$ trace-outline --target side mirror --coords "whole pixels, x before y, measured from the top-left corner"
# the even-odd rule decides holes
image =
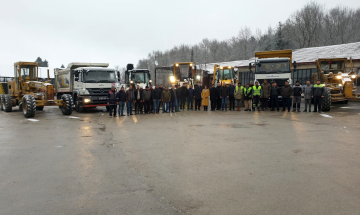
[[[293,63],[294,70],[296,70],[297,66],[297,62],[295,60]]]
[[[79,79],[79,77],[75,77],[75,81],[78,81]]]
[[[120,73],[121,72],[117,71],[118,81],[120,81]]]
[[[249,63],[249,69],[251,72],[251,67],[252,67],[251,63]]]

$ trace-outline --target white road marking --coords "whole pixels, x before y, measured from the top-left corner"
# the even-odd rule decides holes
[[[334,118],[332,116],[325,114],[318,114],[321,116],[328,118]]]
[[[29,121],[36,122],[40,120],[34,119],[26,119]]]

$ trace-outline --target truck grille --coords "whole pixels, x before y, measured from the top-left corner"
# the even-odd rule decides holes
[[[87,88],[88,92],[89,90],[90,95],[100,96],[104,96],[108,94],[108,92],[112,89],[108,88]]]

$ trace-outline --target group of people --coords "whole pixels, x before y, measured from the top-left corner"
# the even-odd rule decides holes
[[[311,100],[314,99],[314,112],[321,111],[322,98],[324,97],[324,89],[319,80],[312,86],[308,80],[305,86],[300,86],[298,80],[292,88],[287,81],[283,87],[278,87],[276,81],[270,84],[265,80],[260,86],[258,81],[255,81],[255,86],[252,81],[244,86],[240,83],[235,86],[233,82],[229,85],[218,83],[216,88],[213,83],[211,89],[207,89],[207,86],[202,87],[200,83],[193,89],[192,85],[176,86],[172,84],[171,88],[156,85],[154,89],[152,86],[143,89],[138,86],[133,91],[131,84],[126,92],[123,86],[117,93],[114,85],[108,93],[109,117],[124,116],[125,103],[127,108],[127,115],[133,115],[133,106],[135,106],[135,110],[134,114],[158,114],[161,106],[163,113],[178,112],[186,110],[193,110],[194,101],[195,99],[195,111],[200,111],[201,105],[204,111],[208,111],[209,99],[211,103],[211,107],[210,111],[228,111],[228,99],[229,101],[229,110],[240,111],[243,102],[245,107],[244,111],[267,110],[271,107],[271,111],[275,111],[275,107],[279,112],[279,96],[282,96],[283,110],[290,112],[292,102],[294,112],[300,112],[301,100],[301,95],[304,94],[305,102],[305,107],[304,112],[311,111]]]

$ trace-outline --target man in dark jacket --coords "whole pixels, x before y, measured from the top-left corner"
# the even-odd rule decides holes
[[[314,100],[314,111],[312,112],[321,112],[322,110],[321,106],[322,104],[322,100],[324,97],[324,86],[320,84],[320,80],[317,80],[316,84],[313,87],[313,92],[312,96]]]
[[[126,92],[126,98],[127,114],[128,116],[133,114],[132,113],[133,103],[135,99],[134,94],[134,92],[132,88],[132,85],[130,85],[128,90]]]
[[[176,112],[179,112],[179,110],[181,102],[181,89],[179,85],[176,85],[176,91],[175,89],[176,99]]]
[[[216,88],[217,92],[217,98],[216,96],[217,106],[217,110],[220,111],[221,107],[222,100],[221,97],[221,91],[222,87],[220,83],[218,83]]]
[[[263,111],[268,110],[269,106],[268,108],[268,101],[270,97],[270,91],[271,87],[269,83],[268,83],[266,79],[265,79],[263,84],[261,84],[262,93],[261,100],[261,107]]]
[[[160,101],[159,107],[162,107],[163,113],[165,110],[162,99]],[[164,89],[163,85],[161,84],[159,88],[161,92],[161,96]]]
[[[210,94],[211,106],[211,111],[215,111],[216,107],[218,94],[218,90],[216,89],[214,84],[213,84],[210,90]]]
[[[142,92],[139,87],[138,85],[137,88],[135,92],[134,91],[135,101],[135,115],[138,114],[140,114],[142,111],[143,97]]]
[[[194,93],[194,88],[193,90],[192,85],[189,85],[188,94],[187,108],[188,112],[190,109],[193,110],[193,99],[195,98]],[[190,107],[191,104],[191,109]]]
[[[229,89],[224,82],[222,89],[221,87],[221,96],[220,94],[222,102],[221,106],[221,110],[224,111],[224,108],[226,112],[227,110],[227,100],[229,97]]]
[[[275,111],[274,110],[276,106],[278,113],[279,111],[279,103],[278,98],[281,94],[281,90],[278,86],[277,88],[277,84],[278,83],[274,82],[273,81],[272,86],[270,90],[271,106],[271,111]]]
[[[152,96],[154,104],[153,108],[154,114],[157,113],[159,113],[159,108],[160,102],[162,95],[161,89],[160,91],[158,84],[157,86],[156,84],[156,86],[152,93]]]
[[[235,108],[234,110],[235,106],[235,96],[234,98],[235,87],[233,82],[232,81],[229,87],[228,86],[229,94],[229,100],[230,106],[229,110],[233,110],[234,112]]]
[[[288,81],[286,81],[284,86],[281,88],[281,92],[283,104],[283,109],[282,111],[284,112],[287,106],[288,112],[290,112],[291,104],[291,98],[290,98],[292,94],[292,87],[290,86]]]
[[[292,92],[293,100],[293,111],[294,113],[297,109],[297,111],[300,112],[301,99],[302,89],[304,89],[300,86],[299,81],[296,81],[295,87],[294,85],[292,90],[293,94]]]
[[[126,101],[126,94],[124,90],[124,87],[121,87],[120,91],[117,93],[117,97],[119,104],[118,113],[119,117],[122,116],[126,116],[122,113],[124,112],[124,108]]]
[[[181,101],[180,108],[181,109],[184,111],[185,110],[185,106],[186,100],[188,96],[188,91],[185,83],[183,83],[183,85],[180,90],[181,97]]]
[[[153,94],[153,87],[154,86],[150,85],[149,90],[151,93],[150,108],[149,112],[152,113],[154,113],[153,106],[154,106],[153,97],[152,98]]]
[[[201,99],[202,88],[200,83],[199,82],[197,88],[196,86],[194,91],[195,103],[195,111],[199,110],[200,111],[201,102],[202,98]]]
[[[173,84],[170,90],[170,93],[171,95],[169,107],[170,107],[169,112],[174,112],[174,108],[176,112],[177,109],[176,106],[176,101],[177,99],[176,94],[176,90],[174,84]]]
[[[150,91],[148,86],[147,85],[144,91],[143,89],[143,96],[144,112],[146,114],[148,114],[150,110],[152,94],[151,91]]]
[[[251,88],[249,84],[246,84],[246,87],[244,89],[244,98],[245,110],[243,111],[251,111],[251,104],[252,94],[253,94],[252,92],[253,88]]]
[[[116,93],[115,86],[111,86],[111,90],[108,93],[107,100],[107,104],[109,107],[109,115],[111,119],[112,117],[112,113],[114,110],[114,117],[116,117],[116,109],[118,102],[116,95]]]

